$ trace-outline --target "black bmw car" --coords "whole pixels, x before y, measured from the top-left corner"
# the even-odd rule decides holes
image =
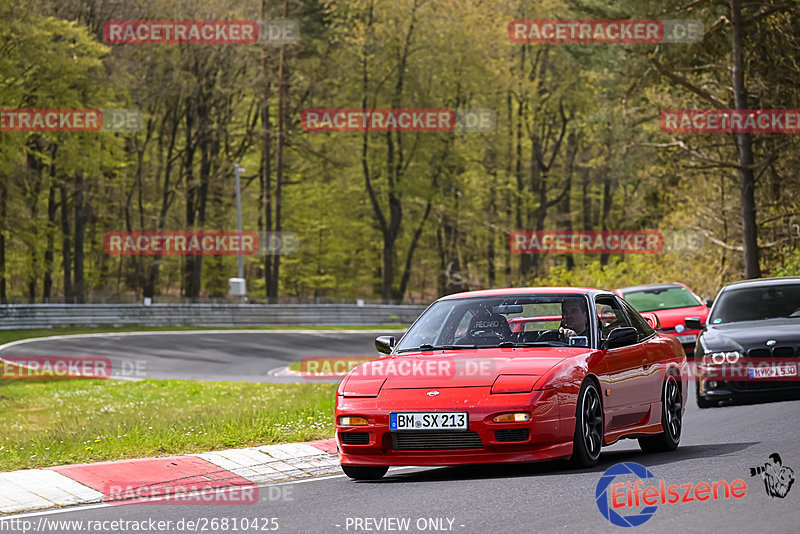
[[[721,401],[746,398],[774,398],[779,394],[800,392],[800,382],[798,378],[798,364],[800,360],[800,278],[775,278],[741,281],[724,286],[715,300],[706,324],[698,338],[694,359],[699,365],[696,384],[697,403],[700,408],[715,406]],[[701,327],[699,318],[686,318],[686,328]]]

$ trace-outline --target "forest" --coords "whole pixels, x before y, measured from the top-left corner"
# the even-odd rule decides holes
[[[532,285],[576,285],[608,289],[646,283],[681,281],[711,299],[723,284],[745,278],[800,274],[800,137],[794,132],[691,132],[664,127],[662,116],[668,110],[800,110],[800,3],[793,0],[544,0],[535,2],[507,0],[0,0],[0,109],[42,109],[136,110],[137,127],[95,131],[17,131],[0,125],[0,299],[1,303],[188,301],[228,300],[228,279],[237,274],[236,255],[110,255],[104,245],[106,234],[124,232],[237,232],[235,166],[241,165],[242,231],[292,236],[298,246],[285,255],[263,251],[243,257],[249,302],[372,302],[424,304],[458,290]],[[703,30],[688,42],[527,42],[513,36],[513,20],[657,20],[690,22]],[[518,254],[511,245],[515,231],[660,231],[666,236],[690,236],[699,247],[673,247],[656,254]],[[255,21],[245,29],[274,22],[298,32],[298,37],[223,44],[118,42],[105,33],[109,21]],[[461,120],[463,110],[484,110],[493,120],[489,128],[317,129],[309,127],[310,110],[361,110],[394,109],[449,110]]]

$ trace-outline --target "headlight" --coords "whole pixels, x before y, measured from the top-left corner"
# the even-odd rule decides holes
[[[540,376],[532,375],[499,375],[495,381],[491,389],[491,394],[520,393],[526,393],[531,392],[536,382],[539,380]]]
[[[737,362],[743,356],[741,352],[737,351],[730,351],[728,352],[713,352],[704,354],[703,359],[703,363],[706,365],[722,365],[726,363],[733,364]]]

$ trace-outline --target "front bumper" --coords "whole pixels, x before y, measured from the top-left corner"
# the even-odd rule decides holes
[[[336,437],[341,464],[369,466],[435,465],[454,465],[482,463],[535,461],[569,457],[572,453],[572,439],[574,432],[574,405],[563,407],[555,390],[551,389],[535,391],[531,393],[491,394],[490,387],[459,387],[455,388],[436,388],[441,393],[433,399],[425,395],[432,388],[410,389],[384,389],[377,398],[337,397],[336,416]],[[389,429],[390,412],[417,412],[464,411],[468,412],[468,432],[416,431],[394,432]],[[530,421],[514,423],[494,423],[491,418],[507,412],[526,412],[530,414]],[[342,426],[337,423],[342,415],[359,415],[368,419],[369,424],[364,426]],[[448,444],[437,449],[443,442]],[[406,439],[413,434],[414,439]]]
[[[707,400],[719,400],[724,401],[749,398],[768,398],[788,394],[795,394],[800,393],[800,381],[771,381],[767,380],[761,381],[724,381],[713,379],[700,378],[698,394]]]

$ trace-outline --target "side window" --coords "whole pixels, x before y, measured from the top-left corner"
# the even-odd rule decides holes
[[[600,325],[600,339],[604,340],[608,338],[608,334],[613,330],[620,327],[629,327],[631,325],[626,315],[618,301],[610,297],[599,297],[596,301],[596,310],[598,317],[598,321]]]
[[[621,302],[629,317],[634,328],[636,328],[639,333],[639,341],[643,340],[649,337],[655,333],[653,329],[642,316],[625,301],[621,301]]]

